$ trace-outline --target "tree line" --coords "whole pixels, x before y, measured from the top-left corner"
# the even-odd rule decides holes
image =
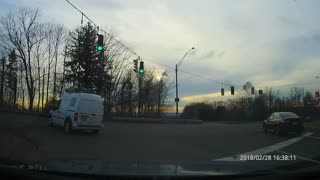
[[[132,67],[133,67],[132,60],[135,58],[131,52],[109,36],[104,36],[104,47],[103,51],[96,51],[96,41],[98,32],[96,27],[89,23],[77,27],[71,30],[66,29],[63,25],[50,23],[42,20],[41,12],[37,9],[32,9],[22,8],[4,15],[0,19],[0,52],[1,62],[0,73],[1,77],[0,102],[1,106],[19,109],[27,109],[31,111],[39,111],[46,112],[53,108],[57,108],[59,99],[68,88],[81,88],[92,89],[97,94],[102,96],[106,113],[116,112],[131,115],[136,112],[139,104],[139,112],[142,114],[148,114],[148,112],[156,112],[159,116],[169,105],[167,100],[172,84],[167,77],[165,72],[157,72],[151,69],[146,70],[144,74],[139,75],[133,72]]]
[[[263,95],[257,95],[259,93],[251,94],[251,89],[253,86],[251,82],[246,82],[243,86],[242,90],[238,92],[235,97],[226,101],[204,102],[196,103],[192,103],[186,106],[183,111],[182,116],[184,118],[198,119],[210,121],[219,120],[227,120],[231,121],[246,120],[262,120],[267,118],[272,112],[280,111],[287,111],[294,112],[302,117],[310,116],[314,118],[319,118],[320,116],[319,110],[315,107],[314,102],[314,97],[311,92],[306,90],[302,87],[294,87],[290,88],[288,96],[284,96],[280,97],[280,91],[274,89],[270,87],[266,87],[263,91]]]

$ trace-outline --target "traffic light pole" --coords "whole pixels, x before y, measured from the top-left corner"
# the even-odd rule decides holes
[[[176,118],[178,118],[178,67],[176,66],[178,66],[176,63],[175,73],[176,71],[176,100],[175,98],[176,106]]]
[[[138,75],[138,117],[140,117],[141,111],[141,77],[139,73]]]

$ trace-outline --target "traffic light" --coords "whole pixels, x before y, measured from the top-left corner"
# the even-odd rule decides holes
[[[254,87],[251,87],[251,94],[252,94],[256,93],[253,91],[255,91]]]
[[[142,61],[140,61],[139,73],[142,74],[144,73],[144,62]]]
[[[221,96],[224,96],[224,88],[221,88]]]
[[[259,95],[262,95],[263,93],[263,91],[261,90],[259,90]]]
[[[95,46],[94,42],[95,44],[94,36],[91,36],[89,39],[89,47],[91,51],[93,51],[95,47],[93,46]]]
[[[134,64],[134,69],[133,70],[136,74],[138,71],[138,59],[134,59],[136,60],[133,60]]]
[[[234,88],[235,87],[231,86],[231,95],[234,95]]]
[[[98,35],[98,42],[97,49],[98,51],[102,51],[103,49],[103,35]]]

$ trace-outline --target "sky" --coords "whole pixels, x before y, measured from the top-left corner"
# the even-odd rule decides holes
[[[230,98],[230,87],[224,86],[226,96],[220,96],[221,85],[215,81],[236,85],[235,94],[240,91],[243,84],[248,81],[252,82],[256,89],[263,89],[269,87],[280,90],[280,95],[288,95],[290,88],[294,86],[302,87],[313,92],[319,89],[320,79],[314,78],[320,75],[320,65],[319,61],[320,55],[320,24],[316,22],[320,15],[320,1],[313,0],[225,0],[91,0],[69,0],[98,25],[106,30],[112,30],[118,39],[139,54],[145,62],[145,69],[155,69],[160,73],[168,69],[168,77],[174,84],[175,80],[174,67],[188,50],[195,46],[195,50],[187,55],[179,69],[181,70],[178,74],[180,104],[181,108],[188,103],[202,101],[218,101]],[[71,30],[80,25],[81,15],[64,0],[0,0],[0,16],[21,7],[40,8],[43,20],[64,25]],[[171,90],[169,100],[174,104],[175,90]]]

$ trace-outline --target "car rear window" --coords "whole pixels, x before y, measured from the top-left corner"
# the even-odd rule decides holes
[[[284,113],[279,113],[282,118],[287,119],[294,118],[298,118],[300,117],[296,115],[296,114],[288,112],[282,112]]]

